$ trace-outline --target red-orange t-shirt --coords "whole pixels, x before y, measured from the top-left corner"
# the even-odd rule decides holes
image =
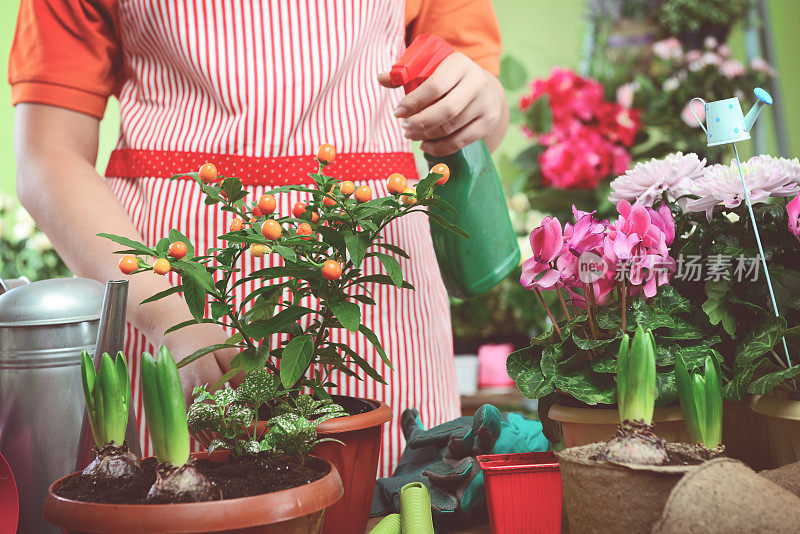
[[[108,97],[117,93],[125,78],[118,29],[117,0],[22,0],[9,60],[8,78],[12,91],[12,103],[35,102],[66,108],[102,118]],[[490,0],[406,0],[406,15],[407,41],[424,32],[438,35],[493,74],[499,74],[500,31]]]

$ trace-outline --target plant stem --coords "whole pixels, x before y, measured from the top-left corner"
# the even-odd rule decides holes
[[[584,282],[584,291],[586,306],[588,322],[593,339],[598,340],[599,336],[595,326],[592,307],[591,302],[593,299],[593,293],[591,290],[591,286]]]
[[[621,310],[622,314],[621,319],[621,326],[623,334],[626,330],[626,317],[627,309],[626,311],[627,305],[626,301],[627,293],[627,285],[625,280],[623,279],[622,283],[621,294]]]
[[[543,298],[539,289],[537,288],[535,291],[548,316],[550,319],[559,336],[561,336],[561,330],[558,325],[551,311],[545,302]]]
[[[568,321],[572,319],[569,312],[567,308],[564,300],[558,287],[556,287],[556,292],[557,294],[562,308]]]

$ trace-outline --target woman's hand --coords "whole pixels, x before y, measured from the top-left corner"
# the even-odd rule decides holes
[[[416,89],[405,96],[394,111],[396,117],[403,119],[402,123],[407,139],[423,141],[420,149],[433,156],[446,156],[483,137],[490,149],[495,149],[504,135],[508,125],[508,110],[502,86],[496,78],[462,53],[455,52],[443,60],[431,76]],[[386,87],[392,87],[388,72],[377,75],[379,83]]]

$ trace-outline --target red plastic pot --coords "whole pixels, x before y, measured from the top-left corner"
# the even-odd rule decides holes
[[[19,514],[19,505],[18,492],[14,477],[10,467],[4,457],[0,453],[0,532],[16,532],[18,524]]]
[[[44,505],[44,517],[46,521],[62,528],[66,533],[131,534],[205,533],[268,534],[315,534],[320,532],[326,508],[341,498],[343,491],[341,480],[336,469],[331,466],[330,472],[319,480],[291,489],[253,496],[227,500],[195,503],[140,505],[105,504],[76,501],[57,496],[56,491],[67,479],[80,475],[76,473],[58,480],[50,486]],[[196,458],[208,458],[214,461],[225,461],[228,451],[216,451],[212,453],[194,453]]]
[[[484,480],[491,530],[493,534],[519,534],[534,533],[538,534],[557,533],[561,532],[562,494],[562,484],[558,462],[553,452],[535,452],[516,454],[480,455],[477,459],[483,471]]]

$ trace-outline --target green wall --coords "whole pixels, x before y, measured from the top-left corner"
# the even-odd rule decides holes
[[[585,20],[583,14],[584,0],[494,0],[503,33],[505,52],[513,55],[523,63],[531,76],[544,76],[555,65],[573,67],[577,65],[582,47]],[[797,56],[800,45],[800,0],[768,0],[778,56],[778,65],[784,100],[777,103],[777,109],[786,114],[788,120],[791,155],[800,155],[800,100],[791,97],[798,92],[792,89],[800,87],[800,61]],[[13,110],[10,105],[9,87],[4,82],[0,87],[0,192],[14,193],[15,164],[13,150]],[[101,126],[101,144],[97,167],[103,170],[109,154],[117,139],[119,122],[117,101],[111,101]],[[4,73],[16,18],[18,0],[4,0],[0,5],[0,56],[3,60]],[[516,153],[526,142],[517,131],[511,131],[500,150],[509,154]],[[734,51],[741,57],[743,50],[741,33],[732,37]],[[511,94],[508,99],[515,102],[519,95]]]

